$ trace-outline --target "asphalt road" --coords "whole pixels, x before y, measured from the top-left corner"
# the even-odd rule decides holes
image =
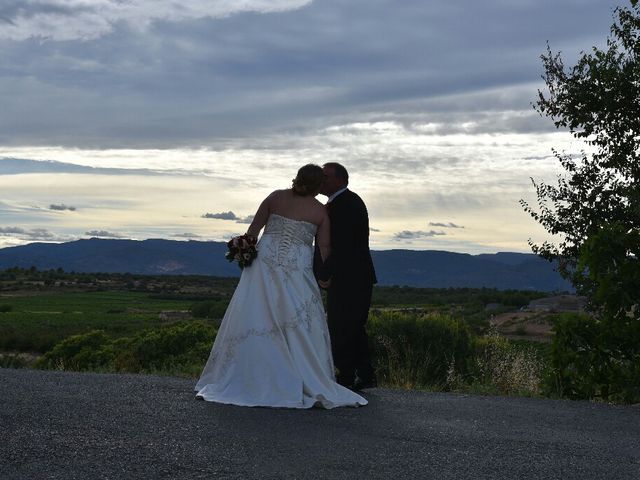
[[[195,400],[192,391],[193,381],[152,376],[89,374],[0,369],[0,480],[25,479],[325,479],[431,478],[436,479],[586,479],[640,480],[640,406],[612,406],[592,403],[518,398],[490,397],[380,389],[367,390],[368,407],[330,410],[290,410],[226,406]]]

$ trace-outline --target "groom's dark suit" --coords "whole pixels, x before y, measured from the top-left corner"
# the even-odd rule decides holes
[[[353,385],[356,373],[361,380],[368,382],[375,378],[371,362],[365,325],[368,317],[373,285],[377,281],[369,247],[369,221],[366,206],[359,196],[348,189],[334,198],[327,206],[331,227],[331,283],[327,293],[327,312],[334,362],[339,371],[337,381],[346,385]]]

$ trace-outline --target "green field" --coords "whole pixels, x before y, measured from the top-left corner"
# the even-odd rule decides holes
[[[158,299],[147,293],[120,291],[101,291],[97,292],[45,293],[34,295],[0,297],[0,305],[11,307],[9,312],[0,313],[0,350],[28,351],[43,353],[68,336],[96,330],[102,330],[115,337],[130,335],[138,331],[157,327],[176,321],[161,318],[161,313],[168,311],[188,311],[195,302],[188,300],[170,300]]]

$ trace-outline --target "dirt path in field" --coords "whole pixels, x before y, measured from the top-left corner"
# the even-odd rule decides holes
[[[498,314],[491,317],[490,321],[490,325],[496,328],[499,333],[509,338],[529,340],[543,342],[551,342],[553,323],[551,319],[551,314],[544,312],[515,311]]]

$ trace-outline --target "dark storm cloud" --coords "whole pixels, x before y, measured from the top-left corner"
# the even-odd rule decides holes
[[[5,3],[0,14],[6,21],[0,25],[0,91],[4,91],[0,127],[0,143],[7,145],[55,145],[104,148],[210,145],[232,137],[250,139],[258,135],[294,129],[303,131],[334,124],[385,119],[407,123],[442,120],[442,131],[454,131],[460,124],[472,120],[476,132],[540,131],[550,128],[529,110],[541,72],[540,56],[548,39],[554,49],[567,49],[570,55],[604,40],[611,22],[611,3],[594,0],[559,2],[554,0],[528,1],[447,2],[338,0],[283,2],[269,15],[234,14],[234,9],[194,0],[181,10],[161,3],[151,9],[149,1],[118,2],[106,0],[100,13],[83,2],[35,1]],[[244,10],[263,11],[265,2],[246,3]],[[54,18],[50,26],[28,19]],[[47,17],[39,16],[43,9],[59,9]],[[529,115],[501,114],[525,110]],[[49,36],[35,30],[50,27]]]

